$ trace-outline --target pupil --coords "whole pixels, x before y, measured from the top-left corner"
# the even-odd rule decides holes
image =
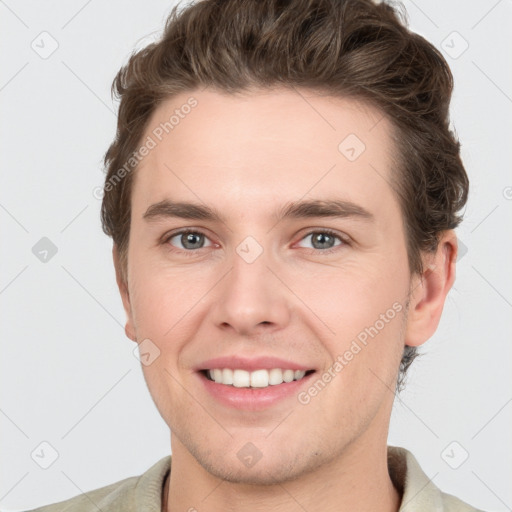
[[[190,233],[183,235],[182,240],[184,247],[189,248],[199,248],[195,246],[200,243],[202,235],[201,235],[197,233]],[[192,245],[192,247],[189,246]],[[196,239],[195,241],[193,240]]]
[[[314,241],[319,243],[322,247],[319,248],[330,248],[330,246],[329,242],[332,242],[333,237],[327,234],[323,233],[317,233],[314,237]],[[322,246],[326,244],[328,245],[328,247]]]

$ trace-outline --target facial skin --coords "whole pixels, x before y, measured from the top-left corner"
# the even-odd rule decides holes
[[[409,275],[405,235],[399,204],[391,185],[391,125],[378,111],[349,99],[331,98],[306,91],[277,90],[255,91],[244,96],[231,96],[208,90],[184,93],[162,103],[151,118],[144,139],[192,96],[199,104],[146,156],[135,173],[132,203],[127,286],[122,280],[115,246],[114,254],[118,283],[127,316],[126,335],[139,343],[148,338],[160,349],[160,356],[142,369],[151,394],[171,432],[172,472],[165,489],[164,510],[298,510],[301,506],[308,510],[397,510],[401,499],[388,476],[386,442],[397,374],[404,344],[420,345],[434,333],[455,274],[456,240],[452,231],[442,236],[437,253],[428,257],[424,276]],[[281,357],[314,368],[319,379],[365,328],[373,325],[397,302],[402,308],[308,404],[301,404],[295,395],[263,411],[245,411],[221,405],[204,390],[194,368],[211,357],[232,355]],[[276,214],[290,203],[313,200],[345,200],[369,211],[371,218],[356,216],[277,219]],[[207,206],[219,212],[225,221],[176,218],[142,218],[150,206],[165,199]],[[365,143],[365,149],[355,161],[349,161],[337,146],[351,133]],[[252,237],[264,252],[250,264],[237,251],[237,247],[248,237]],[[253,467],[245,467],[236,453],[250,441],[263,455]],[[170,235],[183,229],[204,234],[185,247],[186,237]],[[312,235],[327,229],[342,237],[320,241]]]

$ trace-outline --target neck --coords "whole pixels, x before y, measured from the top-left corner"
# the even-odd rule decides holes
[[[175,512],[179,510],[200,510],[204,512],[223,510],[231,512],[261,511],[271,509],[280,512],[296,511],[298,507],[309,511],[320,510],[324,512],[345,510],[397,512],[400,506],[401,496],[394,486],[388,473],[386,441],[378,443],[360,443],[347,447],[341,455],[311,472],[304,474],[297,479],[264,486],[233,483],[217,478],[206,471],[179,441],[173,438],[172,461],[172,469],[165,485],[162,512]]]

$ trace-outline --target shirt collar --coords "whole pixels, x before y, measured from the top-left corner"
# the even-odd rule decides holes
[[[408,512],[414,510],[421,510],[425,507],[432,512],[443,512],[443,496],[440,490],[424,472],[412,453],[403,447],[388,446],[388,469],[392,482],[402,495],[402,499],[399,512]],[[137,512],[151,512],[160,511],[162,494],[166,479],[170,473],[171,467],[171,456],[168,455],[157,462],[145,473],[141,476],[137,484],[134,495],[136,507]]]

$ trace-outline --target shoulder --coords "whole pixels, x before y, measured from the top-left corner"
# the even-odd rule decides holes
[[[442,492],[423,471],[418,462],[412,453],[404,448],[398,447],[388,446],[388,467],[391,478],[395,486],[402,491],[402,501],[399,512],[411,510],[419,512],[435,512],[439,511],[446,512],[483,512],[452,495]]]
[[[161,495],[164,482],[170,468],[171,456],[167,456],[161,459],[140,476],[133,476],[94,490],[88,491],[66,500],[32,509],[25,512],[96,512],[100,511],[105,512],[127,512],[131,510],[136,511],[143,509],[148,512],[161,512]],[[144,508],[138,506],[144,504]]]
[[[443,492],[440,492],[444,512],[485,512],[482,510],[474,507],[454,496]]]
[[[72,512],[76,511],[85,512],[98,512],[98,510],[107,511],[121,510],[125,504],[133,499],[133,491],[139,478],[137,477],[131,477],[100,488],[85,492],[66,500],[32,509],[25,512]]]

